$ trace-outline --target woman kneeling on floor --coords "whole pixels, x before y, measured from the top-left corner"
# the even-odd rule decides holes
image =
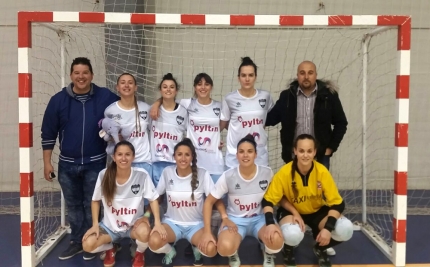
[[[123,238],[131,238],[136,240],[137,246],[137,250],[133,262],[133,267],[143,267],[145,263],[144,258],[144,252],[148,246],[148,241],[151,230],[147,216],[144,216],[144,199],[149,200],[154,217],[154,227],[152,232],[157,232],[162,236],[166,236],[166,231],[162,226],[160,220],[158,203],[157,199],[159,196],[155,189],[151,178],[144,169],[131,167],[135,155],[135,151],[133,145],[127,141],[120,141],[115,145],[112,163],[105,169],[100,172],[95,188],[91,206],[93,222],[93,226],[86,233],[83,238],[83,249],[88,252],[95,253],[107,250],[104,262],[104,267],[109,267],[114,266],[115,260],[116,248],[112,246],[112,242],[118,242]],[[104,219],[100,222],[98,221],[100,206],[100,199],[103,204],[104,210]]]
[[[264,257],[263,267],[274,267],[274,254],[280,251],[283,245],[283,240],[280,229],[275,225],[270,235],[266,235],[266,225],[261,203],[265,192],[272,178],[273,174],[272,170],[268,167],[257,165],[254,162],[257,156],[257,145],[252,135],[247,135],[238,142],[236,154],[239,166],[223,173],[217,182],[214,189],[206,200],[204,208],[205,233],[199,245],[200,250],[204,253],[207,247],[211,247],[216,244],[218,252],[222,257],[228,257],[230,267],[239,267],[241,263],[238,253],[238,249],[243,239],[247,236],[251,236],[259,240]],[[223,204],[217,206],[222,218],[222,223],[218,235],[218,241],[216,242],[210,231],[210,224],[213,204],[219,201],[226,193],[228,200],[227,214]]]
[[[266,192],[262,204],[265,212],[268,234],[276,229],[273,219],[273,206],[280,202],[281,206],[277,212],[277,220],[281,228],[285,244],[283,252],[284,256],[284,264],[288,267],[296,267],[293,248],[299,244],[304,236],[304,223],[311,228],[316,244],[313,249],[321,267],[330,267],[331,263],[327,255],[327,249],[350,239],[353,233],[353,226],[350,220],[341,215],[345,207],[344,202],[329,171],[321,164],[314,160],[316,153],[316,141],[312,135],[302,134],[295,139],[294,150],[295,157],[293,161],[283,166],[273,178],[272,182]]]

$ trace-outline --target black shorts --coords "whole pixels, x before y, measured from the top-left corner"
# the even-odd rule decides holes
[[[310,214],[300,214],[305,224],[309,226],[312,230],[315,239],[319,232],[318,224],[327,216],[330,209],[328,206],[322,206],[317,212]],[[276,219],[279,222],[285,217],[293,214],[282,207],[278,207]]]

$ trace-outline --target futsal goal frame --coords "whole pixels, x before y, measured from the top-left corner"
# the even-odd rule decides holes
[[[35,267],[41,260],[67,232],[63,211],[60,229],[51,237],[47,240],[50,244],[35,252],[34,194],[33,157],[34,149],[33,145],[32,100],[32,76],[29,65],[29,56],[32,45],[32,23],[74,22],[81,23],[113,24],[117,23],[135,25],[187,25],[196,27],[208,25],[228,27],[251,27],[255,26],[274,27],[340,27],[363,26],[397,27],[397,60],[395,126],[395,150],[393,172],[394,189],[393,224],[392,247],[384,246],[383,241],[374,240],[372,232],[361,227],[363,231],[391,260],[395,266],[405,266],[406,258],[407,185],[408,161],[408,133],[409,111],[411,24],[411,16],[385,15],[249,15],[209,14],[169,14],[89,12],[18,12],[18,76],[19,116],[19,154],[20,186],[21,240],[21,252],[22,266]],[[365,36],[363,42],[363,94],[367,93],[365,74],[367,70],[365,65],[367,41]],[[362,222],[366,223],[365,211]],[[366,116],[362,116],[364,125]],[[363,195],[363,202],[367,198]]]

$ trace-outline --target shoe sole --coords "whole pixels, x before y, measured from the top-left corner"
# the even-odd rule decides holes
[[[91,257],[83,257],[83,259],[87,261],[92,260],[96,257],[95,255]]]
[[[336,255],[336,251],[333,249],[331,250],[327,249],[327,255],[330,256],[335,256]]]
[[[71,258],[77,255],[78,254],[82,253],[84,251],[82,250],[70,256],[64,257],[59,257],[61,256],[57,257],[61,260],[66,260]]]
[[[111,263],[113,264],[107,264],[109,265],[104,264],[104,267],[113,267],[115,264],[115,262]]]

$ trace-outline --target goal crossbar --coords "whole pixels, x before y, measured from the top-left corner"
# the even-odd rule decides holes
[[[18,83],[19,105],[19,147],[21,230],[21,242],[22,266],[28,266],[35,267],[40,260],[35,250],[34,197],[33,178],[33,129],[31,105],[32,99],[32,74],[29,67],[29,53],[32,46],[32,23],[75,22],[73,23],[156,25],[178,25],[194,27],[209,25],[227,27],[251,27],[255,26],[274,27],[342,27],[361,26],[398,27],[397,40],[396,106],[395,115],[395,150],[393,171],[394,192],[393,227],[393,244],[389,256],[395,266],[405,266],[406,258],[406,233],[408,138],[409,104],[411,27],[411,16],[383,15],[244,15],[222,14],[168,14],[89,12],[18,12]]]

